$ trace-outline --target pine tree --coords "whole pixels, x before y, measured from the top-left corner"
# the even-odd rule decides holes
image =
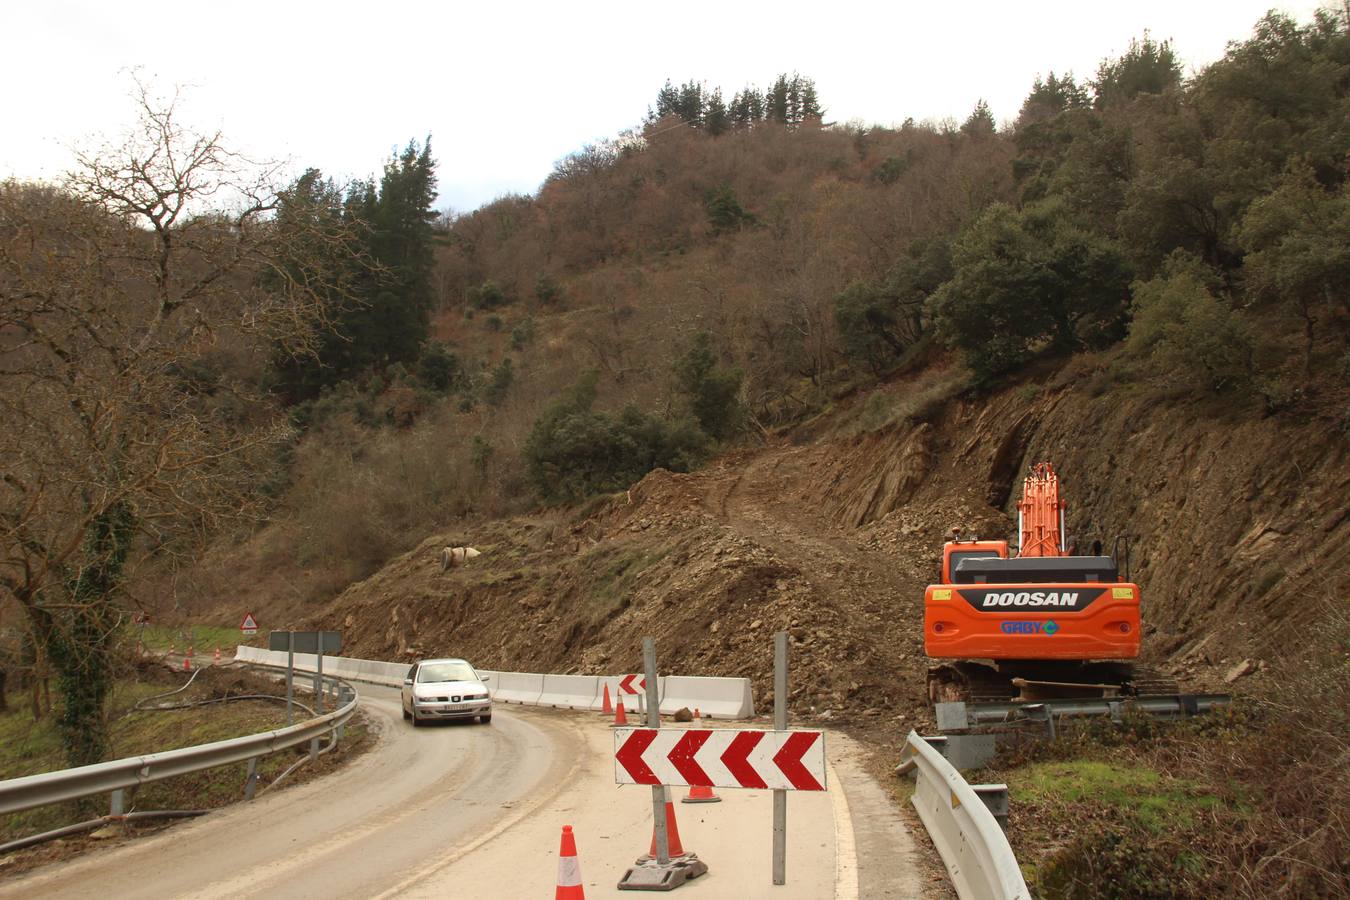
[[[688,123],[697,127],[702,125],[704,110],[703,90],[701,84],[691,80],[682,85],[679,91],[677,113]]]
[[[789,82],[786,74],[780,74],[776,79],[772,87],[765,92],[764,99],[764,116],[768,121],[781,124],[790,124],[789,93]]]
[[[703,125],[708,134],[715,137],[724,133],[731,127],[731,118],[722,97],[721,88],[716,88],[708,99],[704,116]]]
[[[802,123],[814,124],[819,125],[823,117],[823,112],[819,104],[816,88],[812,80],[803,78],[800,90],[800,107],[799,118]]]
[[[650,124],[670,114],[677,114],[680,101],[680,94],[668,78],[664,85],[659,91],[654,109],[649,108],[646,124]]]

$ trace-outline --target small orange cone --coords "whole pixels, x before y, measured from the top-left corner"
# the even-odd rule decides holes
[[[194,654],[194,647],[190,644],[187,650],[187,657],[192,658]]]
[[[221,651],[219,647],[217,647],[214,652],[214,663],[219,664],[222,658],[221,655]]]
[[[701,720],[701,714],[699,708],[695,707],[693,718],[695,720]]]
[[[627,717],[622,698],[620,698],[615,709],[615,719],[611,727],[628,726]]]
[[[169,655],[176,655],[176,644],[171,643],[169,650]]]
[[[608,684],[604,684],[602,713],[608,715],[614,713],[614,708],[612,703]]]
[[[665,813],[669,858],[674,858],[687,855],[682,845],[678,830],[673,804],[669,787],[667,787],[665,793]],[[653,833],[649,857],[657,858],[657,843],[656,832],[654,823]]]
[[[721,798],[715,795],[710,786],[690,786],[690,790],[687,796],[683,798],[681,802],[686,803],[704,803],[721,802]]]
[[[584,895],[574,835],[571,825],[563,825],[562,829],[561,844],[559,854],[557,886],[554,900],[584,900]]]
[[[184,671],[191,671],[191,663],[189,657],[184,657],[182,667]]]

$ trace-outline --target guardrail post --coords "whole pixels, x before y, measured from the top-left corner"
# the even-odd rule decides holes
[[[259,762],[258,757],[254,757],[249,760],[247,774],[244,791],[244,797],[246,801],[250,801],[254,798],[259,777],[258,772]]]
[[[121,816],[124,814],[125,802],[125,794],[123,789],[118,789],[111,792],[110,797],[110,816]]]

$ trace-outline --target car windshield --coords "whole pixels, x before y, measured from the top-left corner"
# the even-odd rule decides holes
[[[462,661],[423,664],[419,669],[417,679],[418,683],[431,683],[457,681],[474,681],[478,680],[474,671],[470,665]]]

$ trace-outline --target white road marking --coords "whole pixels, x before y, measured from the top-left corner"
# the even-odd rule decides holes
[[[851,816],[843,785],[833,765],[827,761],[826,765],[833,788],[829,792],[834,820],[836,844],[835,900],[859,900],[859,890],[856,848]]]

